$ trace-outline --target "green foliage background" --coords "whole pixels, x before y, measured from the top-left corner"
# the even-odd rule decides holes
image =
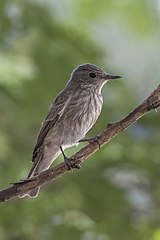
[[[73,68],[79,64],[87,62],[96,64],[110,72],[124,76],[121,81],[109,83],[103,90],[104,100],[104,108],[101,116],[88,136],[93,136],[100,132],[105,127],[107,123],[117,121],[130,111],[152,91],[159,84],[160,70],[160,0],[154,0],[104,0],[100,1],[94,0],[45,0],[0,0],[0,7],[0,163],[0,188],[7,187],[10,182],[14,182],[25,177],[31,166],[31,155],[40,125],[47,112],[54,96],[61,90],[68,79]],[[160,240],[160,175],[159,171],[160,161],[160,131],[159,113],[152,112],[116,138],[84,163],[82,169],[65,175],[61,178],[44,186],[37,199],[15,199],[0,205],[0,240],[39,240],[43,239],[66,240],[143,240]],[[76,147],[66,152],[69,156],[78,149]],[[62,156],[57,161],[62,161]]]

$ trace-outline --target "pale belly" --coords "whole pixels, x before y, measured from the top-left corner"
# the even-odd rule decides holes
[[[79,140],[83,139],[86,135],[86,133],[90,130],[97,120],[101,112],[102,104],[102,99],[101,101],[98,97],[97,99],[98,103],[96,101],[89,105],[86,101],[86,103],[83,107],[83,113],[82,113],[78,115],[78,113],[74,115],[73,113],[73,116],[68,123],[64,126],[61,138],[62,146],[65,148],[72,146],[78,143]],[[79,109],[76,110],[79,111]],[[96,103],[96,107],[95,105]]]

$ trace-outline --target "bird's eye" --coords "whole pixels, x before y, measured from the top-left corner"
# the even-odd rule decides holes
[[[96,76],[97,75],[93,72],[90,72],[89,75],[91,78],[95,78]]]

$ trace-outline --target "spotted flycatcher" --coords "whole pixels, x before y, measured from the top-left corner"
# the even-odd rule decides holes
[[[30,171],[27,178],[30,178],[39,173],[43,171],[48,169],[52,163],[59,155],[62,152],[67,165],[69,166],[67,159],[64,153],[64,150],[69,147],[76,145],[80,140],[84,139],[85,135],[91,128],[95,123],[101,112],[103,101],[101,92],[102,88],[107,81],[114,79],[120,78],[120,76],[112,75],[108,74],[100,68],[92,64],[83,64],[75,68],[72,73],[69,80],[64,88],[57,96],[53,102],[51,106],[50,110],[41,127],[33,153],[32,161],[33,163],[32,169]],[[38,195],[39,187],[30,191],[26,195],[31,197],[35,197]]]

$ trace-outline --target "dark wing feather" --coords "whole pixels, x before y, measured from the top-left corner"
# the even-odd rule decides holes
[[[40,130],[38,135],[37,142],[33,151],[32,162],[35,160],[39,152],[41,152],[41,147],[43,143],[45,138],[48,133],[53,127],[62,115],[64,110],[68,104],[70,100],[71,96],[70,92],[65,91],[62,91],[56,98],[55,100],[51,106],[50,110],[47,116],[42,124],[42,126]]]

